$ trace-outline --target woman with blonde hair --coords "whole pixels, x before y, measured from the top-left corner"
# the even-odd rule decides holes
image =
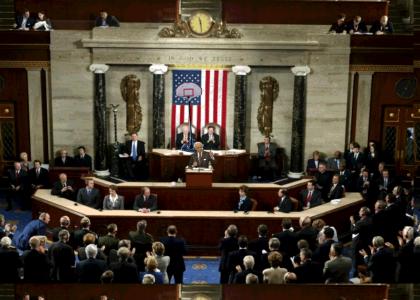
[[[160,271],[162,273],[163,279],[163,283],[165,284],[169,284],[169,281],[167,272],[167,268],[170,262],[170,257],[165,255],[164,254],[165,250],[165,246],[160,242],[155,242],[152,244],[152,248],[153,252],[151,253],[149,252],[147,253],[148,257],[152,256],[156,258],[157,263],[157,267]]]
[[[150,274],[154,276],[155,278],[155,284],[163,284],[163,278],[162,274],[158,268],[157,269],[158,264],[156,259],[154,256],[150,256],[145,259],[146,271],[147,272],[140,272],[139,281],[142,282],[145,275]]]

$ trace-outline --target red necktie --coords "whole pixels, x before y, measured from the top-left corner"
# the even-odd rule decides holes
[[[307,198],[306,196],[305,203],[305,207],[309,205],[307,204],[311,202],[312,195],[312,191],[308,191]]]

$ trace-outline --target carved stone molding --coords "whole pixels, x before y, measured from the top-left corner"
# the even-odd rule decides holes
[[[291,68],[292,73],[296,76],[305,76],[309,74],[311,70],[308,66],[296,66]]]
[[[401,73],[410,73],[414,71],[414,67],[411,65],[350,65],[350,71],[353,72],[389,72],[396,73],[394,72]]]
[[[187,21],[183,20],[177,20],[173,25],[169,27],[165,27],[159,31],[158,36],[162,38],[180,38],[178,37],[189,38],[208,37],[219,38],[238,39],[242,37],[242,35],[239,30],[235,28],[229,29],[226,23],[222,21],[216,22],[212,27],[209,33],[203,36],[195,35],[191,30],[189,25]]]
[[[49,69],[50,65],[50,61],[0,61],[0,68],[18,68],[37,69]]]
[[[90,71],[95,73],[96,74],[103,74],[107,72],[109,68],[109,66],[105,64],[91,64],[89,67],[89,69]]]
[[[154,74],[157,75],[161,75],[165,74],[168,70],[168,66],[167,66],[163,64],[153,64],[149,67],[149,71]]]
[[[236,74],[234,75],[244,76],[250,73],[251,72],[251,68],[249,66],[245,65],[237,65],[232,67],[232,72]]]

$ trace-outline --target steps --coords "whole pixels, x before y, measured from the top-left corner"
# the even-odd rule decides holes
[[[15,294],[14,296],[15,288],[13,284],[0,284],[0,300],[11,300],[15,299]]]
[[[181,300],[194,300],[198,299],[203,300],[218,300],[222,299],[222,286],[220,285],[182,285],[181,288]]]
[[[0,30],[10,30],[15,22],[15,12],[14,1],[12,0],[0,0]]]

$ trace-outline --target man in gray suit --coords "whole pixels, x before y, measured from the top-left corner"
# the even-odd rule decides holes
[[[349,274],[352,267],[352,261],[350,257],[345,257],[342,255],[343,247],[342,243],[333,243],[330,248],[330,260],[325,263],[323,273],[327,283],[349,283]]]
[[[196,142],[194,145],[195,152],[191,155],[188,165],[189,167],[198,168],[209,168],[210,164],[210,162],[213,168],[215,164],[215,160],[214,158],[210,153],[203,150],[203,144],[200,142]]]
[[[84,205],[97,209],[101,208],[101,202],[100,193],[98,189],[94,188],[94,180],[92,179],[88,179],[84,182],[86,183],[86,187],[84,188],[79,189],[79,190],[77,194],[77,202]]]
[[[273,143],[271,143],[271,139],[268,135],[264,137],[264,142],[257,144],[258,148],[258,160],[259,160],[258,164],[260,176],[266,179],[274,179],[277,169],[276,158],[277,146]]]
[[[109,195],[105,196],[103,203],[103,209],[106,210],[123,210],[124,208],[124,197],[117,194],[117,186],[113,185],[109,185]]]

